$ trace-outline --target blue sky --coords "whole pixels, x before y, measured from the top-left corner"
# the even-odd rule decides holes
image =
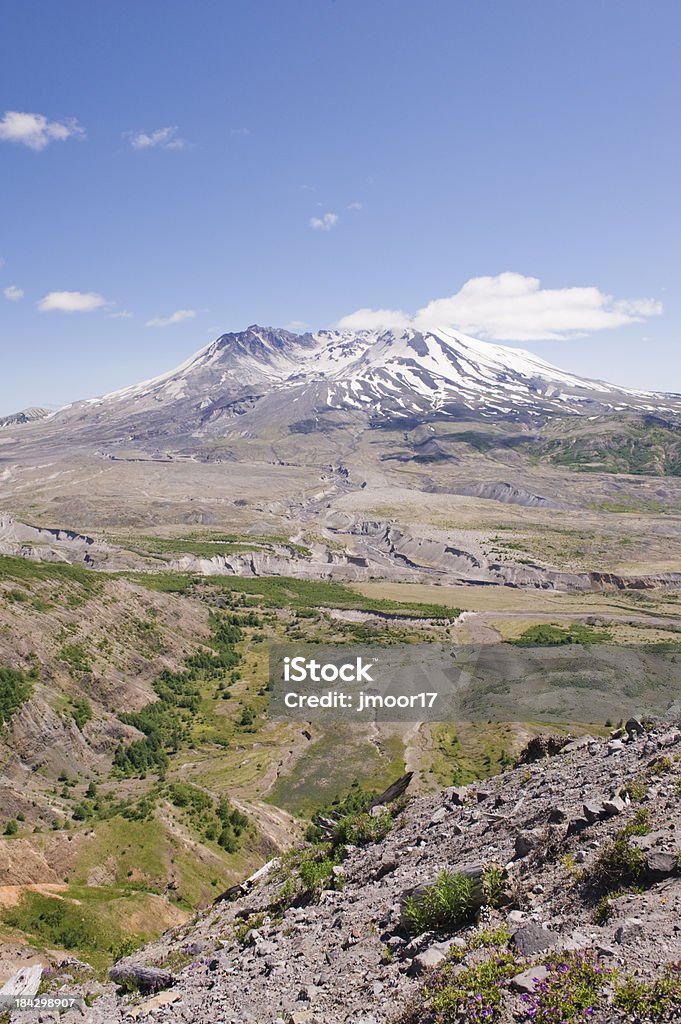
[[[54,406],[131,383],[167,369],[222,332],[257,322],[281,326],[444,319],[480,336],[521,345],[573,371],[630,385],[681,391],[680,203],[681,147],[679,133],[681,5],[675,0],[591,0],[584,4],[538,0],[257,0],[70,0],[62,5],[3,0],[0,44],[0,414],[34,404]]]

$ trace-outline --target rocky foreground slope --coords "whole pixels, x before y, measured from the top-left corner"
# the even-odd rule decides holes
[[[681,730],[678,720],[655,726],[631,722],[615,738],[532,741],[518,766],[491,780],[356,817],[334,827],[336,845],[297,851],[249,885],[228,894],[208,911],[118,965],[118,978],[139,979],[140,966],[153,968],[147,993],[99,985],[81,970],[79,990],[92,994],[83,1018],[91,1024],[109,1024],[134,1017],[141,1021],[282,1024],[370,1024],[471,1021],[663,1021],[680,1019],[681,989],[677,975],[681,952],[681,876],[677,865],[681,841]],[[455,919],[452,889],[461,872],[471,880],[469,906]],[[53,981],[63,991],[75,991],[72,967]],[[440,876],[440,901],[425,889]]]

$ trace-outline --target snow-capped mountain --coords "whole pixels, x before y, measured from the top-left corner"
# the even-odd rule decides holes
[[[264,428],[296,429],[297,424],[315,424],[323,430],[324,417],[348,414],[354,420],[407,422],[431,416],[464,418],[469,415],[518,419],[557,413],[598,413],[627,409],[681,412],[681,398],[632,390],[574,376],[523,350],[483,342],[450,330],[323,331],[298,335],[285,330],[252,326],[243,331],[221,336],[174,370],[134,386],[72,405],[58,413],[51,422],[79,422],[110,439],[117,434],[137,439],[192,434],[221,435],[237,430],[257,433]]]

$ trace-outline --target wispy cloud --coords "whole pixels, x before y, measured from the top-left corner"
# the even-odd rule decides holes
[[[364,208],[364,203],[356,201],[347,205],[347,210],[360,210]]]
[[[109,318],[120,319],[127,319],[132,318],[134,314],[130,311],[126,310],[117,310],[107,314]]]
[[[192,309],[181,309],[175,311],[167,317],[156,317],[146,321],[145,326],[158,328],[173,325],[196,316],[197,311]]]
[[[70,138],[85,138],[85,132],[76,119],[71,118],[60,121],[49,121],[47,117],[41,114],[13,111],[6,111],[0,122],[0,141],[20,144],[36,151],[40,151],[47,147],[51,141],[65,141]]]
[[[246,127],[239,127],[230,129],[230,136],[234,137],[237,136],[246,137],[252,135],[252,131]]]
[[[4,289],[3,293],[5,298],[10,301],[20,301],[24,296],[24,290],[12,284]]]
[[[84,293],[77,291],[53,291],[44,296],[38,303],[38,309],[43,312],[52,311],[57,311],[69,313],[80,312],[92,312],[107,305],[107,301],[100,295],[96,293]]]
[[[149,132],[140,131],[124,133],[124,137],[128,139],[132,148],[139,150],[153,148],[176,150],[187,148],[188,143],[178,135],[178,126],[165,126]]]
[[[299,331],[303,331],[310,327],[309,323],[299,320],[294,320],[285,325],[285,329],[294,332]]]
[[[6,265],[6,261],[1,255],[0,257],[0,269],[1,269]]]
[[[339,219],[338,215],[332,212],[328,212],[319,217],[312,217],[309,221],[309,225],[313,230],[329,231],[338,224]]]
[[[661,303],[654,299],[616,299],[595,287],[543,288],[539,279],[512,272],[469,279],[458,292],[450,296],[434,300],[412,314],[399,310],[361,308],[340,320],[338,326],[353,329],[410,326],[419,329],[449,327],[491,340],[524,341],[563,340],[599,330],[612,329],[643,321],[664,311]]]

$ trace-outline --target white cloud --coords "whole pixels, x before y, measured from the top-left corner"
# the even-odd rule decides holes
[[[7,111],[0,121],[0,141],[22,144],[36,151],[44,150],[51,141],[64,141],[70,138],[81,138],[85,136],[84,130],[79,124],[77,120],[72,118],[61,121],[50,121],[42,114]]]
[[[253,135],[250,129],[245,127],[241,127],[239,128],[232,128],[230,131],[230,136],[242,136],[244,137]]]
[[[196,316],[196,311],[191,309],[182,309],[174,312],[167,317],[156,317],[146,321],[145,326],[150,327],[164,327],[178,323]]]
[[[618,300],[595,287],[543,288],[539,279],[512,272],[469,279],[456,294],[432,301],[412,315],[399,310],[361,309],[339,320],[339,326],[351,329],[410,326],[420,329],[448,327],[492,340],[523,341],[564,340],[585,333],[629,325],[663,313],[663,306],[659,301],[647,298]]]
[[[6,264],[6,260],[2,257],[0,255],[0,269],[4,267]]]
[[[337,224],[339,219],[338,215],[332,212],[327,212],[320,218],[314,217],[309,220],[310,227],[316,230],[329,231]]]
[[[353,330],[370,330],[386,328],[413,326],[412,319],[408,314],[398,310],[380,309],[373,309],[364,307],[338,320],[338,327]]]
[[[299,320],[293,320],[285,325],[284,329],[292,332],[303,331],[309,328],[310,324],[306,322]]]
[[[347,210],[360,210],[364,208],[364,203],[355,201],[347,205]]]
[[[143,131],[125,133],[124,137],[128,138],[132,147],[138,149],[158,148],[174,150],[184,149],[188,145],[185,140],[177,135],[178,126],[166,126],[147,133]]]
[[[4,289],[4,295],[7,300],[12,301],[16,301],[21,300],[24,296],[24,290],[12,284]]]
[[[119,319],[127,319],[133,317],[134,314],[130,311],[126,310],[120,310],[118,311],[114,311],[106,315],[110,318]]]
[[[39,301],[38,306],[39,311],[59,311],[68,313],[79,312],[90,312],[107,305],[106,300],[97,293],[84,293],[76,291],[55,291],[49,293]]]

